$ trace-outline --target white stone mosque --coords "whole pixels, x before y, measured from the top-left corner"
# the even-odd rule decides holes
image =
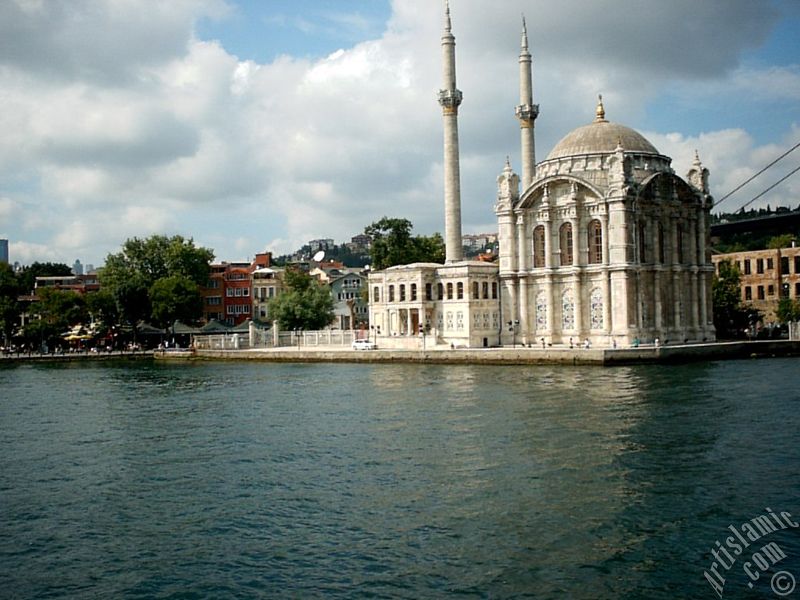
[[[447,1],[443,36],[443,88],[439,93],[444,125],[445,264],[421,263],[395,266],[369,275],[370,324],[380,348],[488,347],[500,345],[590,344],[607,347],[645,343],[714,340],[711,305],[711,280],[713,272],[709,251],[709,213],[713,203],[708,188],[708,173],[697,156],[685,180],[673,173],[671,162],[638,132],[607,120],[601,97],[594,121],[567,134],[541,163],[536,164],[534,125],[540,109],[533,102],[532,65],[524,19],[520,56],[520,103],[515,112],[521,128],[521,179],[507,162],[498,180],[498,193],[494,208],[498,221],[499,258],[497,263],[462,260],[458,111],[463,96],[456,86],[455,43]]]

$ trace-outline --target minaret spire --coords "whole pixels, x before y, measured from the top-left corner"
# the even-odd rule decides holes
[[[535,147],[534,124],[539,112],[539,106],[533,103],[532,58],[529,50],[526,19],[523,14],[522,21],[522,31],[521,48],[519,57],[520,73],[520,103],[516,108],[516,115],[520,122],[521,138],[522,185],[524,190],[530,186],[535,176]]]
[[[463,259],[461,224],[460,175],[458,128],[458,108],[462,100],[462,92],[456,88],[455,38],[452,34],[449,1],[445,0],[445,13],[444,30],[441,41],[443,58],[443,89],[439,90],[438,98],[443,110],[444,140],[444,175],[446,263],[455,262]]]

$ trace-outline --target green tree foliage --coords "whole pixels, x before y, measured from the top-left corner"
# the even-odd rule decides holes
[[[97,291],[89,293],[85,296],[86,306],[89,314],[92,320],[100,324],[106,329],[120,322],[120,317],[116,301],[112,293],[104,288]]]
[[[306,273],[298,270],[287,269],[284,274],[284,281],[287,291],[271,300],[268,305],[268,311],[272,318],[278,321],[280,327],[285,330],[316,330],[324,328],[331,323],[334,317],[334,303],[328,287],[320,285],[316,280]]]
[[[179,235],[168,237],[160,235],[155,235],[145,239],[133,238],[128,240],[123,244],[121,252],[107,255],[105,265],[100,274],[102,284],[112,288],[123,280],[127,280],[134,274],[138,275],[142,283],[149,289],[158,279],[178,275],[186,277],[200,286],[205,285],[209,275],[210,264],[214,257],[213,251],[203,247],[196,247],[192,239],[186,239]]]
[[[437,233],[431,236],[411,236],[412,225],[410,220],[384,217],[365,228],[365,233],[372,238],[372,244],[370,252],[373,270],[381,270],[395,265],[422,262],[444,263],[445,258],[445,246],[441,235]]]
[[[776,314],[780,322],[784,323],[800,321],[800,300],[784,297],[779,302]]]
[[[83,323],[88,320],[88,314],[85,298],[80,294],[73,291],[45,287],[37,289],[37,298],[30,308],[30,313],[37,316],[27,324],[23,331],[23,337],[32,345],[37,346],[42,342],[52,347],[61,342],[62,336],[71,326]]]
[[[209,276],[210,264],[214,257],[212,249],[195,246],[194,241],[178,235],[170,237],[155,235],[145,239],[133,238],[126,241],[119,253],[107,255],[105,266],[99,274],[101,283],[115,299],[121,319],[134,326],[140,320],[152,318],[159,322],[173,309],[177,310],[182,303],[179,298],[169,302],[163,297],[165,290],[173,289],[177,292],[188,288],[184,282],[193,282],[195,288],[205,285]],[[187,306],[193,306],[196,300],[193,294],[187,301]],[[157,303],[153,300],[152,293],[157,291],[160,295]],[[158,282],[165,279],[171,280],[156,286]],[[191,321],[198,315],[189,310],[192,316]],[[183,283],[177,284],[178,279]]]
[[[19,293],[19,284],[17,278],[12,269],[7,263],[0,263],[0,333],[3,345],[8,345],[16,326],[19,321],[20,307],[17,301]]]
[[[202,314],[203,304],[198,285],[188,277],[179,275],[158,279],[151,288],[149,294],[152,310],[153,323],[162,327],[169,327],[177,320],[186,323],[191,323],[197,320]]]
[[[795,240],[795,236],[791,234],[785,234],[781,235],[775,236],[768,240],[767,245],[767,249],[778,249],[787,248],[791,246],[793,240]]]
[[[755,311],[749,311],[741,304],[740,275],[738,268],[728,261],[724,261],[719,264],[719,275],[715,275],[712,285],[713,318],[718,338],[735,338],[750,325],[750,319]]]

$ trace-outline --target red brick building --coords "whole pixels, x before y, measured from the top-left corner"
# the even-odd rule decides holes
[[[232,326],[237,325],[253,317],[253,272],[257,270],[270,267],[271,263],[271,253],[259,253],[252,262],[224,262],[211,265],[209,280],[206,286],[200,290],[203,298],[204,312],[203,317],[206,322],[214,319]]]

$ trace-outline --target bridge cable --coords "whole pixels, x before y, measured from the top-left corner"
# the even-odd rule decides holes
[[[759,194],[743,205],[740,210],[742,210],[751,204],[756,200],[761,197],[800,170],[800,165],[786,175],[763,191]]]
[[[763,168],[755,174],[739,185],[720,199],[714,203],[713,207],[716,207],[729,197],[749,183],[799,147],[800,147],[800,141],[798,143]],[[774,187],[773,186],[749,202],[745,206],[749,205],[752,201],[756,199]],[[786,179],[784,177],[781,182]]]

